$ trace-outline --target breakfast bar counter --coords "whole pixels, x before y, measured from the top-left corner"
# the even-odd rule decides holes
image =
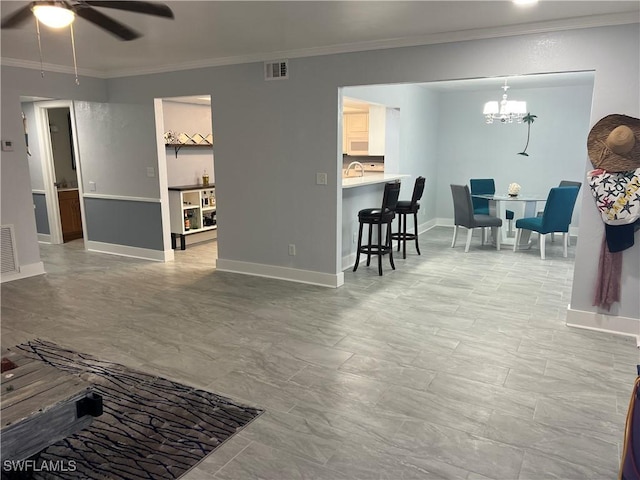
[[[342,237],[341,246],[342,270],[354,265],[357,240],[357,233],[359,228],[358,213],[361,209],[381,207],[385,183],[397,181],[404,182],[412,176],[405,174],[398,174],[365,172],[364,176],[355,176],[343,177],[342,182]]]
[[[342,180],[342,188],[344,189],[389,182],[409,177],[411,176],[407,174],[372,173],[365,173],[365,176],[344,177]]]

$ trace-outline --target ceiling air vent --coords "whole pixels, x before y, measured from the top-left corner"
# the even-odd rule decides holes
[[[289,71],[288,66],[288,60],[280,60],[282,61],[269,62],[265,62],[265,80],[275,80],[288,79],[288,75]]]

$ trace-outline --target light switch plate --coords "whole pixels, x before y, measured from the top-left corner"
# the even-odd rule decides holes
[[[327,185],[327,174],[325,173],[316,173],[316,184],[319,185]]]
[[[153,167],[147,167],[147,176],[150,177],[154,177],[155,175],[155,171]]]
[[[90,181],[89,184],[89,191],[96,191],[96,182]]]
[[[1,150],[4,151],[13,151],[13,142],[10,140],[2,140],[1,143]]]

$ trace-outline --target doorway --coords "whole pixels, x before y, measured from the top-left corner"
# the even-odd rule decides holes
[[[211,97],[207,95],[155,99],[156,128],[159,164],[158,169],[161,193],[161,199],[167,191],[166,204],[163,200],[163,210],[167,220],[163,222],[164,235],[171,237],[176,257],[185,257],[184,250],[189,251],[191,245],[198,248],[208,258],[215,260],[217,256],[217,218],[218,209],[215,190],[214,139],[211,106]]]
[[[36,148],[41,161],[32,163],[33,169],[38,171],[32,171],[32,185],[40,175],[43,186],[45,214],[49,229],[49,243],[60,244],[85,237],[85,223],[80,165],[73,104],[70,100],[56,100],[58,101],[34,102],[33,107],[36,128],[35,135],[38,143],[31,148]],[[36,216],[43,215],[42,211],[38,212],[36,207]]]

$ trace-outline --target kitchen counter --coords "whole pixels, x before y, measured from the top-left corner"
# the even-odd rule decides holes
[[[409,177],[411,175],[405,174],[370,173],[365,173],[365,175],[361,177],[348,177],[342,179],[342,188],[344,189],[389,182]]]
[[[210,183],[209,185],[195,184],[197,185],[175,186],[169,186],[167,190],[181,191],[200,190],[212,188],[216,188],[214,183]]]

